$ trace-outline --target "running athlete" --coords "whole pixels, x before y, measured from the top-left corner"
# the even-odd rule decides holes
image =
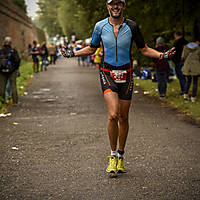
[[[125,173],[124,162],[124,152],[129,126],[128,120],[133,88],[133,72],[131,50],[134,41],[136,44],[137,48],[139,48],[143,55],[150,57],[164,59],[168,59],[174,52],[174,48],[164,53],[161,53],[147,46],[144,41],[143,37],[138,26],[135,21],[130,20],[123,17],[123,12],[126,6],[125,0],[108,0],[106,5],[110,16],[96,23],[92,36],[91,45],[83,49],[74,52],[67,49],[65,45],[61,51],[63,56],[68,58],[76,56],[85,56],[93,54],[102,42],[103,50],[103,64],[100,70],[100,78],[101,84],[108,110],[108,123],[107,128],[110,142],[111,154],[106,171],[110,173]]]

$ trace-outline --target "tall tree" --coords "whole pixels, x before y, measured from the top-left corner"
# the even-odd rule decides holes
[[[127,8],[124,15],[128,18],[134,19],[139,25],[143,34],[144,34],[145,38],[149,43],[156,37],[160,35],[166,36],[168,40],[173,39],[173,34],[171,33],[175,30],[185,28],[186,36],[192,38],[192,33],[195,21],[198,27],[199,26],[200,20],[200,1],[194,0],[172,0],[174,1],[168,0],[127,0]],[[44,27],[52,33],[56,31],[60,31],[62,26],[62,31],[69,36],[74,31],[79,38],[90,37],[95,23],[109,15],[106,8],[106,0],[97,1],[91,0],[39,0],[40,10],[40,18],[44,22]]]
[[[50,37],[52,37],[58,34],[61,35],[62,35],[62,29],[58,20],[58,15],[59,1],[51,0],[39,0],[37,4],[38,4],[40,10],[36,13],[38,13],[40,22],[43,29],[47,32]]]

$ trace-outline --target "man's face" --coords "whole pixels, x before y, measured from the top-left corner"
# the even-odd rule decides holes
[[[123,10],[125,9],[125,4],[123,3],[119,0],[114,0],[109,4],[107,4],[107,8],[110,15],[112,17],[116,19],[120,18],[123,14]]]
[[[11,42],[4,42],[4,45],[7,46],[11,46]]]

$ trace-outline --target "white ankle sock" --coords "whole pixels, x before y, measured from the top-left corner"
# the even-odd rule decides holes
[[[123,155],[122,155],[118,153],[117,154],[118,159],[119,158],[123,158]]]
[[[118,152],[117,154],[117,151],[112,151],[111,149],[111,156],[117,156]]]

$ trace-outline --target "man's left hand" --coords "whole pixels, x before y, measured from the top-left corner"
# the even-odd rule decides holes
[[[174,46],[173,48],[161,54],[160,55],[160,60],[167,59],[169,59],[176,53],[175,48]]]

